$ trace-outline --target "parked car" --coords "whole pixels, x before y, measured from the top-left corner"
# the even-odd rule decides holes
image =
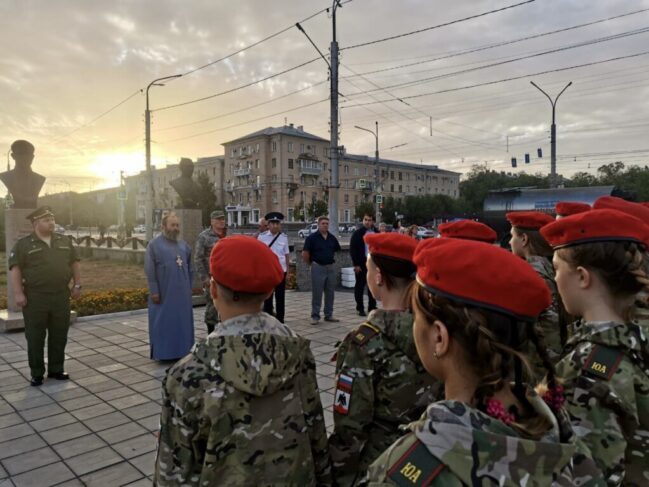
[[[435,231],[432,230],[425,227],[419,226],[418,228],[417,235],[417,239],[433,238],[437,236]]]
[[[54,231],[57,233],[63,233],[65,232],[65,228],[62,225],[56,224],[55,225]]]
[[[301,238],[305,238],[310,235],[318,231],[318,224],[316,223],[312,223],[305,228],[298,231],[298,237]]]
[[[146,232],[146,228],[145,225],[138,225],[133,228],[134,233],[144,233]]]

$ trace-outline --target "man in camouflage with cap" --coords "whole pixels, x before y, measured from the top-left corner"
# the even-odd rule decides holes
[[[47,334],[48,354],[48,377],[60,380],[68,380],[69,376],[64,370],[65,349],[70,321],[70,297],[79,298],[81,290],[79,259],[70,237],[54,233],[55,219],[50,207],[43,206],[26,217],[33,223],[34,232],[16,242],[9,256],[10,277],[15,293],[16,305],[22,309],[24,319],[32,386],[42,386],[45,371],[44,354],[45,339]],[[70,290],[70,283],[73,278],[74,284]]]
[[[194,252],[194,266],[203,286],[206,303],[205,316],[204,320],[207,327],[208,333],[212,332],[219,320],[218,312],[214,306],[211,298],[209,289],[210,285],[209,260],[211,251],[217,241],[226,236],[227,229],[225,221],[225,215],[223,211],[216,210],[211,213],[211,223],[210,227],[200,233],[195,243]]]
[[[219,240],[210,257],[211,294],[219,310],[221,321],[207,339],[197,344],[192,352],[174,365],[163,382],[161,425],[154,480],[157,486],[256,485],[311,486],[332,484],[324,419],[315,372],[315,361],[308,342],[273,317],[261,311],[261,305],[283,278],[283,270],[273,252],[260,241],[244,236],[234,236]]]

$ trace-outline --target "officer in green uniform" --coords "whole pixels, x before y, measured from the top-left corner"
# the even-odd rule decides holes
[[[70,321],[70,296],[75,299],[79,297],[81,289],[79,259],[70,238],[54,232],[54,215],[49,207],[43,206],[26,217],[33,223],[33,233],[21,239],[16,243],[9,256],[9,268],[17,306],[22,308],[28,349],[28,359],[31,372],[31,386],[42,386],[45,371],[44,356],[45,339],[47,334],[48,354],[48,377],[60,380],[66,380],[70,377],[64,370],[65,349]],[[73,278],[74,284],[71,291],[69,285]]]

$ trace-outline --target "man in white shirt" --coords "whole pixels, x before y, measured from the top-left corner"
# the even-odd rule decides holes
[[[284,272],[284,278],[274,291],[264,303],[263,307],[263,311],[269,314],[273,314],[280,322],[284,323],[285,305],[285,295],[286,275],[288,267],[289,257],[289,248],[287,236],[281,232],[281,223],[285,216],[279,212],[270,212],[264,218],[268,223],[269,230],[259,234],[258,239],[268,246],[277,257]],[[273,294],[275,297],[275,313],[273,313]]]

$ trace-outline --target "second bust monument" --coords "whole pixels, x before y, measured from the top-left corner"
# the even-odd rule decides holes
[[[180,201],[176,206],[177,209],[196,209],[199,205],[197,198],[200,192],[200,187],[192,178],[194,167],[192,160],[187,158],[181,158],[179,165],[181,174],[179,178],[173,180],[169,183],[180,196]]]

